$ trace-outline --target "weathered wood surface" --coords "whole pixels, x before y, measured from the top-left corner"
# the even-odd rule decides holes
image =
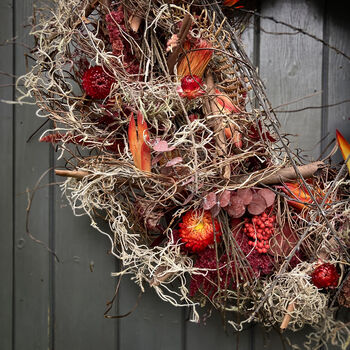
[[[214,315],[200,325],[188,323],[188,310],[173,307],[163,303],[149,287],[140,300],[139,305],[130,316],[120,319],[104,319],[103,314],[107,303],[113,296],[116,282],[109,273],[118,270],[118,263],[108,252],[109,244],[105,237],[94,230],[86,217],[74,217],[69,206],[61,196],[59,188],[44,185],[61,179],[50,174],[43,179],[41,188],[36,192],[31,212],[30,233],[55,250],[60,259],[57,263],[45,247],[32,241],[25,232],[25,216],[27,204],[27,189],[32,189],[41,174],[56,164],[53,149],[48,145],[39,144],[36,137],[27,144],[27,139],[42,121],[34,116],[35,109],[27,106],[13,106],[0,103],[0,188],[1,192],[0,213],[1,228],[0,241],[0,350],[63,349],[114,349],[240,349],[282,349],[280,338],[276,332],[263,333],[260,327],[250,327],[238,334],[229,329],[225,332],[219,315]],[[243,38],[250,56],[258,66],[273,106],[285,104],[302,97],[316,93],[313,97],[286,106],[280,109],[288,110],[333,103],[350,98],[350,61],[316,41],[263,18],[259,21],[262,26],[254,31],[254,21]],[[349,35],[350,31],[349,17],[340,6],[327,1],[285,0],[266,0],[261,3],[261,13],[284,21],[322,38],[350,55]],[[310,157],[317,158],[322,150],[334,137],[336,128],[340,129],[346,138],[350,139],[349,117],[350,103],[326,109],[309,109],[298,113],[278,114],[284,131],[297,135],[294,145],[307,149]],[[0,18],[2,23],[0,43],[17,35],[19,46],[0,46],[0,70],[19,75],[25,71],[24,48],[20,43],[31,44],[24,25],[31,12],[31,2],[22,0],[2,0],[0,4]],[[139,290],[133,282],[124,278],[116,303],[110,314],[123,314],[131,310],[138,298]],[[0,87],[1,99],[13,99],[13,87]],[[1,84],[12,84],[12,79],[1,75]],[[292,340],[301,339],[300,335],[293,333]]]
[[[10,349],[12,344],[13,306],[12,308],[13,294],[13,225],[14,223],[13,216],[13,128],[12,115],[13,109],[11,105],[0,103],[0,188],[0,221],[1,225],[0,234],[0,274],[1,278],[0,297],[0,349]],[[12,27],[12,2],[9,0],[0,2],[0,22],[3,23],[0,33],[2,43],[7,39],[13,38]],[[7,72],[12,74],[13,70],[13,56],[12,45],[8,44],[4,46],[0,46],[0,71]],[[13,99],[13,91],[11,87],[0,89],[0,99],[5,99],[9,100]],[[12,80],[11,76],[5,76],[1,78],[1,84],[11,84]]]

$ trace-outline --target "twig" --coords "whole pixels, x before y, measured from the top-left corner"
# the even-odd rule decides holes
[[[318,170],[322,169],[325,165],[322,161],[317,161],[319,162],[315,162],[302,166],[298,166],[296,172],[294,167],[289,167],[281,169],[272,174],[265,177],[258,181],[258,184],[270,185],[275,184],[292,181],[296,179],[301,175],[305,178],[309,178],[313,176]],[[249,179],[250,175],[243,176],[237,177],[237,183],[243,183]]]
[[[75,178],[79,180],[83,179],[83,177],[84,177],[90,174],[90,173],[83,171],[76,171],[64,170],[60,170],[56,169],[55,172],[56,175],[66,177],[71,177]]]
[[[292,316],[291,317],[291,313],[295,310],[295,304],[296,303],[292,302],[288,305],[287,309],[287,313],[285,315],[281,324],[280,329],[283,331],[287,328]]]
[[[223,118],[218,116],[213,120],[213,124],[214,136],[216,143],[216,149],[218,157],[225,155],[227,151],[224,128],[223,125]],[[207,104],[208,114],[221,114],[219,109],[213,98],[207,97],[206,106]],[[214,80],[212,74],[208,74],[206,80],[207,90],[209,95],[215,91],[215,87]],[[225,164],[223,172],[223,177],[226,179],[230,179],[230,164]]]
[[[169,73],[172,74],[174,73],[174,67],[177,61],[179,55],[182,50],[182,46],[185,40],[192,23],[192,19],[190,15],[187,13],[184,17],[178,36],[178,44],[171,55],[169,57],[167,61],[168,69],[169,69]]]

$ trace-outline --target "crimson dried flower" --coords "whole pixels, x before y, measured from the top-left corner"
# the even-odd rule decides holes
[[[186,98],[190,99],[194,99],[201,96],[206,92],[201,89],[201,86],[203,86],[203,82],[201,78],[195,75],[185,75],[181,80],[181,86],[177,90],[180,96]]]
[[[105,72],[101,66],[94,66],[85,71],[82,78],[82,84],[83,88],[87,95],[94,99],[104,99],[109,95],[112,85],[115,81],[110,75]]]
[[[324,263],[316,268],[312,273],[311,278],[312,278],[312,282],[317,288],[321,288],[336,287],[338,283],[339,279],[339,275],[335,266],[329,263]]]

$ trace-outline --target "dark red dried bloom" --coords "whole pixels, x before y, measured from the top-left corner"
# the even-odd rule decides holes
[[[212,270],[207,272],[206,276],[200,275],[192,275],[189,291],[190,297],[194,296],[200,291],[210,298],[213,298],[218,289],[218,284],[220,287],[220,289],[224,290],[228,288],[235,288],[234,282],[235,282],[234,275],[235,277],[235,267],[232,258],[230,264],[228,261],[227,256],[225,253],[219,260],[217,263],[215,249],[206,249],[198,258],[195,263],[193,267],[207,269]],[[218,277],[217,268],[219,268],[219,272],[220,278],[218,282]]]
[[[109,75],[105,72],[101,66],[92,67],[85,71],[82,80],[82,84],[83,88],[88,96],[95,99],[104,99],[109,95],[111,87],[115,80]]]
[[[185,75],[181,80],[181,87],[178,91],[181,97],[184,97],[189,99],[193,99],[203,95],[206,92],[201,89],[201,86],[203,86],[203,82],[201,78],[195,75]]]
[[[336,287],[338,283],[339,279],[339,275],[335,266],[329,263],[324,263],[316,268],[312,273],[312,276],[311,274],[313,284],[318,288],[321,288]]]
[[[135,75],[139,74],[139,64],[135,58],[135,56],[132,51],[130,43],[125,39],[121,33],[121,31],[128,32],[125,23],[124,15],[124,11],[122,7],[119,7],[118,10],[110,12],[110,13],[106,15],[107,30],[108,28],[110,42],[112,46],[112,50],[114,55],[122,59],[124,68],[127,73],[131,75]],[[138,33],[130,32],[128,34],[133,37],[137,40]]]

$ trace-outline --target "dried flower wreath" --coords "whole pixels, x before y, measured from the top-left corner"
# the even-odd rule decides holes
[[[289,150],[287,140],[279,131],[279,124],[266,97],[263,86],[240,41],[244,21],[229,21],[223,13],[223,6],[233,6],[237,1],[211,4],[207,1],[166,1],[52,0],[36,10],[31,34],[35,37],[34,55],[37,61],[29,72],[18,80],[24,84],[19,102],[34,98],[39,109],[38,116],[52,120],[52,126],[40,139],[57,145],[61,159],[66,159],[66,169],[56,169],[56,175],[68,177],[61,187],[76,215],[87,214],[95,228],[110,238],[112,254],[121,261],[122,269],[113,276],[129,274],[142,290],[148,283],[163,300],[177,306],[191,306],[193,322],[200,319],[199,308],[207,303],[224,313],[235,330],[241,330],[246,323],[258,322],[267,327],[276,326],[298,330],[307,323],[316,329],[310,334],[308,348],[316,349],[320,338],[333,341],[345,349],[350,341],[350,328],[333,318],[336,305],[350,305],[349,270],[350,227],[349,186],[345,165],[339,171],[321,162],[304,164]],[[345,161],[350,153],[350,146],[339,132],[337,136]],[[109,224],[110,232],[103,232],[96,222],[96,216],[102,216]]]

